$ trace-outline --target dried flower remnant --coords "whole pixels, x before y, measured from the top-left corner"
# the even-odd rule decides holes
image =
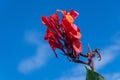
[[[82,54],[82,42],[80,40],[82,36],[82,34],[80,32],[80,28],[75,24],[74,23],[75,19],[78,17],[79,13],[77,11],[73,10],[72,9],[69,13],[67,10],[59,10],[58,8],[57,12],[61,12],[63,16],[62,20],[60,20],[60,18],[58,14],[58,13],[53,14],[48,17],[47,16],[43,16],[41,17],[42,23],[46,26],[47,26],[46,34],[44,38],[49,44],[51,47],[56,57],[58,57],[57,53],[55,51],[57,47],[58,49],[62,50],[63,54],[68,57],[69,60],[77,63],[81,63],[89,65],[90,67],[94,67],[92,65],[92,60],[96,53],[97,55],[98,53],[98,56],[101,60],[101,56],[98,50],[99,49],[95,49],[93,52],[90,48],[90,46],[88,46],[89,51],[88,52],[87,54]],[[88,58],[88,62],[82,61],[78,58],[81,56]]]

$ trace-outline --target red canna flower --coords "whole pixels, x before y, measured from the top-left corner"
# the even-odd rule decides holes
[[[50,15],[52,16],[46,17],[48,16],[43,16],[41,17],[42,21],[42,22],[46,27],[47,25],[47,31],[44,39],[48,41],[49,45],[50,45],[54,52],[56,57],[57,57],[57,55],[55,51],[56,47],[57,48],[63,51],[64,54],[66,55],[70,54],[75,57],[80,55],[80,54],[82,51],[82,44],[80,40],[78,39],[80,39],[82,35],[81,35],[79,27],[74,24],[74,20],[76,19],[79,14],[79,13],[73,10],[70,11],[70,13],[66,10],[67,11],[58,10],[57,11],[62,13],[63,15],[62,21],[60,21],[60,18],[58,14],[57,13],[55,14]]]
[[[99,52],[99,49],[94,49],[96,50],[92,51],[89,45],[88,48],[88,53],[86,54],[82,54],[82,42],[80,40],[82,36],[80,32],[80,31],[79,27],[75,24],[74,23],[75,19],[78,17],[79,13],[74,10],[72,10],[69,12],[66,10],[59,10],[58,8],[57,12],[61,12],[63,16],[61,21],[59,15],[57,13],[53,14],[48,17],[46,16],[42,16],[41,18],[42,22],[47,28],[46,33],[44,39],[48,42],[54,53],[57,58],[58,56],[56,52],[55,53],[56,48],[60,49],[64,54],[66,56],[71,59],[70,60],[70,61],[72,60],[73,62],[86,64],[90,66],[90,67],[94,69],[93,63],[92,60],[96,53],[98,55],[99,59],[100,60],[101,60],[101,56]],[[79,60],[79,56],[87,57],[88,58],[88,62],[86,62]]]

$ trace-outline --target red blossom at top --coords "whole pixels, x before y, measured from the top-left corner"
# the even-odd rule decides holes
[[[47,28],[46,33],[44,39],[48,42],[54,53],[57,58],[58,56],[55,50],[56,50],[56,48],[60,49],[63,53],[64,55],[68,57],[69,60],[74,62],[77,63],[81,63],[87,65],[93,70],[92,73],[92,75],[93,75],[93,71],[94,71],[95,71],[94,62],[93,57],[94,59],[95,54],[97,54],[99,59],[100,60],[101,60],[101,56],[99,52],[99,49],[92,50],[89,44],[88,46],[88,50],[87,54],[82,54],[82,42],[80,40],[82,36],[80,32],[80,31],[79,27],[75,24],[74,23],[75,19],[78,17],[79,13],[74,10],[72,10],[69,12],[66,10],[59,10],[58,8],[57,12],[61,12],[63,16],[62,15],[62,20],[60,20],[60,18],[58,14],[58,13],[53,14],[48,17],[46,16],[42,16],[41,18],[42,22]],[[86,57],[88,60],[88,62],[80,60],[79,57],[81,56]],[[91,76],[94,78],[97,79],[99,78],[95,78],[96,76]],[[89,78],[88,76],[86,79]]]
[[[100,56],[97,56],[101,59],[100,53],[99,53],[97,49],[94,51],[92,51],[92,54],[89,54],[89,52],[86,54],[85,55],[81,53],[82,51],[82,42],[80,40],[82,36],[80,32],[80,28],[75,24],[74,23],[75,19],[78,17],[79,13],[74,10],[72,10],[69,12],[66,10],[58,10],[56,11],[62,13],[63,17],[62,15],[62,20],[60,20],[60,18],[58,14],[58,13],[53,14],[48,17],[46,16],[42,16],[41,19],[43,24],[47,27],[46,34],[44,38],[49,44],[51,47],[56,57],[58,57],[56,51],[55,53],[56,48],[60,49],[64,54],[65,55],[70,58],[73,59],[71,60],[78,63],[89,64],[90,66],[91,62],[92,59],[96,53]],[[79,60],[79,57],[80,55],[86,57],[88,57],[88,63],[82,62],[84,61]]]
[[[68,11],[57,10],[57,11],[62,13],[63,15],[62,21],[60,21],[60,18],[58,14],[56,13],[57,14],[52,14],[52,15],[48,17],[46,16],[42,16],[42,22],[46,27],[47,25],[47,32],[46,30],[45,40],[47,40],[54,52],[57,58],[57,55],[55,51],[56,47],[57,48],[61,49],[64,53],[65,54],[73,54],[75,56],[79,56],[79,55],[82,51],[82,44],[80,40],[78,40],[82,37],[81,36],[80,30],[78,26],[74,24],[74,20],[76,19],[79,14],[79,13],[73,10],[72,9],[69,13]]]

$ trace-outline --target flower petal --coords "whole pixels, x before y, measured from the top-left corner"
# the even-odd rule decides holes
[[[74,18],[70,15],[69,14],[65,15],[66,20],[70,23],[73,23],[74,22]]]
[[[78,39],[80,39],[82,37],[82,33],[81,35],[78,31],[76,35],[75,33],[75,35],[70,32],[70,35],[75,38]]]
[[[56,21],[60,21],[60,18],[58,14],[53,14],[49,17],[55,20]]]
[[[76,53],[79,54],[82,52],[82,44],[78,39],[73,42],[73,47]]]
[[[82,36],[80,32],[80,30],[75,24],[71,24],[72,30],[70,33],[74,38],[80,39]]]
[[[49,18],[47,16],[43,16],[41,17],[42,23],[48,27],[52,26],[50,24]]]
[[[79,13],[73,10],[71,10],[70,13],[71,16],[75,19],[78,17]]]

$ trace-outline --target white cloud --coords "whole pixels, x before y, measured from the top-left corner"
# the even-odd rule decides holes
[[[112,42],[113,40],[114,44],[107,47],[103,49],[101,53],[102,53],[102,59],[99,63],[96,59],[95,61],[95,65],[97,69],[99,69],[106,65],[115,59],[115,57],[119,55],[120,49],[120,32],[118,32],[112,37]]]
[[[100,61],[99,62],[96,58],[95,62],[95,65],[97,70],[101,68],[109,63],[115,59],[115,58],[118,54],[120,50],[120,45],[114,44],[116,45],[112,45],[107,47],[103,49],[101,53],[102,53],[102,60]]]
[[[116,73],[108,74],[105,74],[106,80],[120,80],[120,72]]]
[[[23,60],[19,63],[18,68],[19,72],[24,73],[24,74],[30,72],[43,66],[44,64],[45,66],[45,64],[48,60],[50,56],[49,53],[50,49],[49,51],[50,47],[46,44],[42,44],[39,39],[38,37],[40,37],[39,34],[41,33],[33,32],[29,31],[31,32],[27,32],[25,35],[25,40],[30,43],[35,44],[37,47],[37,52],[36,50],[35,54],[32,54],[35,56],[28,57],[28,58]]]
[[[113,38],[113,42],[114,40],[115,44],[105,47],[107,48],[102,49],[101,54],[102,52],[102,61],[98,62],[97,58],[96,60],[95,58],[95,65],[97,70],[101,69],[103,67],[115,59],[115,57],[119,55],[120,49],[120,37],[117,35],[120,35],[120,32],[116,34],[115,35]],[[84,67],[84,66],[79,65],[77,66],[73,67],[75,68],[70,69],[69,74],[70,73],[68,76],[63,75],[56,79],[54,80],[85,80],[85,77],[86,73]],[[107,75],[106,77],[108,77],[105,79],[110,80],[120,80],[120,73],[116,73],[116,74]],[[65,71],[67,72],[63,74],[67,74],[69,72]],[[111,77],[112,75],[112,79]]]
[[[118,44],[120,44],[120,31],[119,31],[112,37],[112,41]]]
[[[25,36],[24,34],[24,39],[27,43],[34,44],[40,46],[41,45],[40,38],[43,39],[43,35],[42,35],[37,31],[26,31]]]

